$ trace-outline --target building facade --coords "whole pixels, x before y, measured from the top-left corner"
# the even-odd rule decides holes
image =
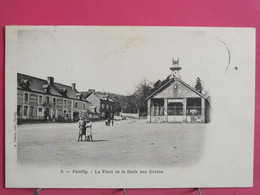
[[[210,106],[209,102],[208,97],[197,91],[192,87],[183,81],[182,81],[178,72],[182,69],[179,65],[179,59],[173,61],[172,67],[170,67],[172,74],[168,82],[162,86],[147,98],[147,122],[165,122],[188,123],[202,123],[209,122],[209,114]]]
[[[90,89],[86,92],[82,92],[84,98],[88,101],[92,103],[95,107],[95,112],[98,113],[100,118],[103,119],[114,119],[114,102],[109,96],[109,95],[98,92],[97,93],[94,89]]]
[[[92,113],[91,108],[92,104],[88,101],[84,100],[82,94],[77,91],[75,82],[70,86],[64,85],[59,83],[55,83],[53,77],[48,77],[47,80],[42,79],[18,73],[17,76],[17,112],[18,120],[23,121],[47,120],[60,121],[73,121],[77,120],[80,116],[84,117],[88,117]]]

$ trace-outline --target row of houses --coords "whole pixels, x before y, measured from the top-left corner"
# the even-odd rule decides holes
[[[97,119],[114,118],[114,101],[107,94],[103,94],[92,89],[83,92],[79,92],[76,88],[76,84],[74,83],[70,86],[62,84],[55,82],[53,77],[47,77],[47,79],[42,79],[27,75],[18,73],[17,76],[17,116],[19,121],[51,120],[56,121],[75,121],[82,117],[86,118]]]

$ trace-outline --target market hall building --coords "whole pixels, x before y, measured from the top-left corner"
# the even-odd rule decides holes
[[[164,122],[187,123],[204,123],[209,122],[209,114],[210,106],[208,98],[183,81],[180,77],[180,72],[181,68],[179,65],[179,59],[177,60],[173,60],[172,67],[170,67],[172,74],[169,81],[149,96],[147,98],[147,122]]]

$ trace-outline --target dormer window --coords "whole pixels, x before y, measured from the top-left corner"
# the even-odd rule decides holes
[[[49,93],[50,86],[48,85],[43,85],[43,89],[45,93]]]
[[[29,81],[30,80],[21,80],[21,87],[25,89],[29,89],[30,84]]]
[[[77,98],[80,100],[82,100],[82,94],[80,93],[76,93]]]
[[[67,89],[65,88],[63,88],[60,93],[64,96],[68,95],[67,94]]]

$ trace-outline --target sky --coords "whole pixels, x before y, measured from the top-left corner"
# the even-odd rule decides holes
[[[168,69],[172,64],[172,58],[179,58],[179,64],[182,68],[180,73],[182,80],[194,87],[197,78],[199,76],[206,91],[210,89],[210,84],[214,78],[229,71],[233,71],[236,64],[236,60],[241,60],[237,55],[234,61],[233,55],[236,53],[236,45],[237,41],[241,41],[238,36],[232,36],[232,29],[221,30],[223,29],[187,28],[159,27],[97,27],[99,26],[85,27],[81,27],[49,27],[24,29],[18,31],[17,46],[17,71],[21,73],[45,79],[49,76],[53,76],[56,82],[71,85],[71,83],[76,83],[76,88],[80,91],[85,91],[89,89],[94,89],[101,91],[127,95],[133,93],[137,84],[145,78],[147,81],[154,82],[165,79],[172,72]]]

